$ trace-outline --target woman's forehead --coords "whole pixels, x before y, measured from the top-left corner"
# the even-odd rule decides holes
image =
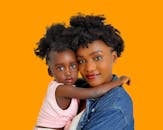
[[[77,50],[77,56],[79,55],[83,55],[81,54],[86,55],[92,55],[98,53],[109,52],[107,51],[112,50],[112,48],[108,46],[107,45],[107,44],[100,40],[95,40],[97,41],[93,41],[93,42],[88,44],[88,47],[84,47],[84,49],[82,46],[78,48],[80,49]]]

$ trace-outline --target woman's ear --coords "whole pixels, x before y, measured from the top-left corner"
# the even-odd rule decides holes
[[[113,63],[115,63],[117,59],[118,58],[117,53],[118,52],[114,51],[112,53],[112,59]]]

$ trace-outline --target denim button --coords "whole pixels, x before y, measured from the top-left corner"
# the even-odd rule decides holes
[[[95,110],[94,107],[91,111],[92,112],[96,111]]]

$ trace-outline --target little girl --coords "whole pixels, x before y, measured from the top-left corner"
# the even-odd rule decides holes
[[[38,118],[36,125],[35,130],[61,130],[70,123],[74,116],[77,114],[78,110],[78,103],[79,103],[78,99],[96,98],[100,96],[101,96],[114,87],[118,86],[124,83],[128,83],[129,79],[125,76],[120,77],[118,80],[107,83],[102,85],[98,87],[90,88],[75,87],[76,86],[72,84],[75,84],[77,80],[78,74],[78,66],[75,54],[70,48],[71,48],[68,43],[69,43],[69,39],[66,37],[62,35],[64,30],[67,29],[61,24],[55,24],[57,25],[52,25],[47,31],[44,37],[39,40],[38,46],[35,50],[35,54],[41,58],[46,60],[46,62],[49,68],[48,69],[50,76],[54,77],[55,80],[51,81],[51,82],[48,87],[47,93],[43,102]]]

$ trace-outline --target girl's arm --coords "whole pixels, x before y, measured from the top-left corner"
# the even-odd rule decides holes
[[[107,92],[111,89],[118,86],[123,84],[124,83],[128,84],[129,86],[130,80],[129,78],[125,76],[122,76],[116,80],[112,81],[108,83],[103,84],[99,86],[91,88],[85,88],[73,87],[69,85],[61,85],[57,87],[56,92],[56,96],[64,97],[69,98],[74,98],[83,99],[94,98],[99,97],[106,93]]]

